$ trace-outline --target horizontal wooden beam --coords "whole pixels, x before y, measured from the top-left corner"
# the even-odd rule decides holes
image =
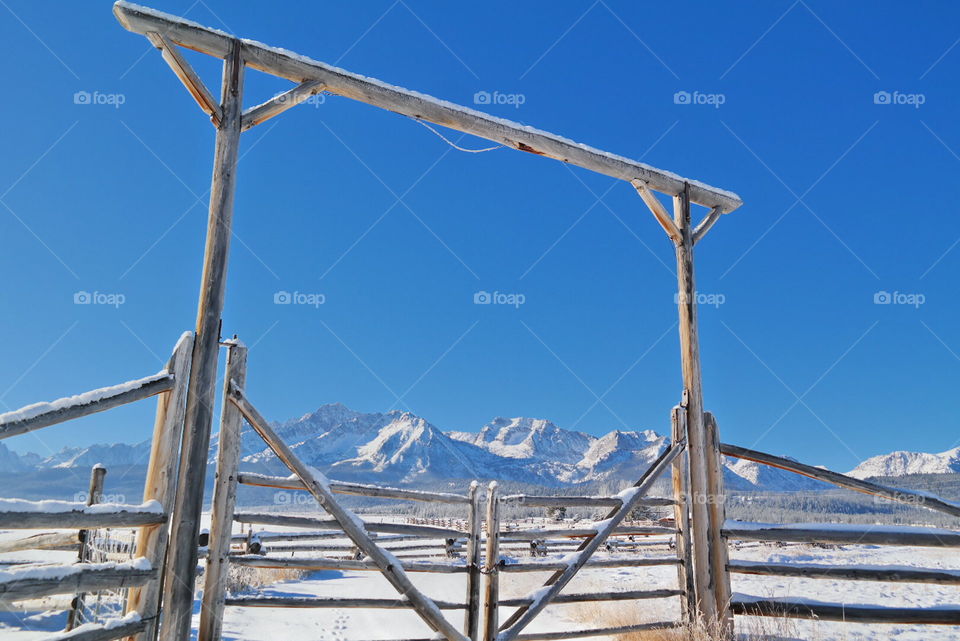
[[[234,516],[235,521],[244,523],[290,527],[301,527],[315,529],[341,530],[341,526],[334,519],[321,519],[308,517],[263,513],[237,512]],[[463,538],[467,533],[458,530],[436,527],[391,523],[381,523],[365,522],[364,526],[367,531],[373,533],[411,534],[431,538]]]
[[[888,487],[855,478],[828,470],[804,464],[785,458],[729,444],[721,443],[720,448],[722,454],[736,458],[753,461],[777,468],[789,471],[847,489],[884,498],[893,501],[926,508],[955,516],[960,516],[960,505],[944,501],[934,496],[910,490]]]
[[[353,597],[298,597],[276,596],[251,596],[249,597],[227,597],[224,604],[228,606],[253,607],[291,608],[360,608],[383,609],[412,609],[412,603],[406,599],[371,598]],[[437,607],[441,609],[466,609],[465,604],[445,601],[433,600]]]
[[[80,541],[78,532],[47,532],[12,540],[0,541],[0,553],[28,550],[53,549],[74,548],[78,547]]]
[[[492,116],[316,61],[282,49],[270,47],[250,40],[243,40],[243,58],[248,66],[298,83],[311,80],[322,82],[328,92],[496,142],[512,148],[555,159],[626,181],[641,180],[655,190],[672,195],[680,194],[686,181],[690,183],[690,197],[693,202],[709,207],[719,207],[726,213],[737,208],[743,203],[736,194],[678,176],[643,163],[583,145],[557,135]],[[161,32],[182,46],[221,58],[226,57],[235,38],[225,33],[204,27],[199,24],[121,0],[114,5],[115,16],[125,28],[135,33]]]
[[[115,511],[108,512],[86,511],[81,510],[40,512],[24,511],[0,511],[0,529],[88,529],[158,525],[166,522],[167,518],[164,514],[152,511],[137,510],[135,506],[125,506]]]
[[[676,557],[667,557],[663,558],[640,558],[590,559],[584,566],[593,569],[601,568],[644,567],[670,565],[677,565],[681,563]],[[559,562],[546,562],[532,561],[517,563],[505,563],[497,567],[500,572],[554,572],[566,569],[567,564]]]
[[[331,491],[339,494],[431,502],[459,504],[469,504],[469,498],[465,495],[404,489],[330,480]],[[271,476],[253,473],[239,473],[238,482],[245,485],[307,491],[302,482],[296,478]]]
[[[658,590],[616,591],[596,593],[560,594],[552,600],[551,604],[634,600],[668,598],[683,595],[684,591],[673,589],[662,589]],[[500,606],[515,607],[528,605],[533,602],[531,598],[518,598],[500,599],[498,602]]]
[[[618,497],[582,496],[544,496],[519,494],[503,496],[500,500],[502,504],[510,506],[537,507],[619,507],[622,502]],[[675,504],[675,500],[667,498],[646,497],[639,500],[639,505],[646,506],[671,506]]]
[[[155,32],[149,32],[145,35],[151,43],[160,50],[164,60],[189,92],[204,112],[209,115],[213,124],[219,128],[222,117],[220,105],[186,59],[180,53],[174,43],[161,33]]]
[[[952,585],[960,585],[960,571],[956,570],[914,568],[898,567],[865,567],[834,565],[770,563],[734,561],[728,564],[729,571],[733,573],[753,575],[810,578],[822,578],[861,581],[878,581],[898,583],[918,583]]]
[[[331,570],[360,571],[379,571],[378,567],[372,561],[323,558],[297,558],[293,557],[275,558],[266,556],[250,555],[230,555],[230,563],[238,566],[273,569]],[[464,565],[445,563],[419,562],[403,562],[402,566],[405,571],[453,574],[467,572],[468,568]]]
[[[46,596],[141,586],[157,577],[158,573],[155,569],[142,569],[131,567],[92,568],[75,571],[79,566],[62,566],[64,571],[61,575],[41,576],[32,576],[29,570],[11,572],[12,578],[0,580],[0,601],[12,601],[41,598]],[[52,572],[55,568],[45,567],[45,571]],[[26,576],[18,577],[18,573]]]
[[[48,403],[33,405],[0,415],[0,440],[107,410],[169,391],[174,387],[174,377],[170,373],[144,379],[142,384],[132,388],[125,384],[93,391],[99,394],[88,393],[74,397],[64,398]]]
[[[838,621],[854,623],[923,624],[960,625],[960,608],[902,608],[861,605],[824,603],[800,600],[749,597],[749,599],[735,598],[731,603],[731,609],[736,615],[765,616],[796,618],[813,618],[823,621]]]
[[[565,529],[510,530],[505,530],[500,533],[501,541],[514,541],[550,538],[585,538],[595,536],[596,530],[586,528],[569,528]],[[613,529],[612,536],[618,536],[637,535],[641,536],[662,535],[674,535],[678,532],[676,528],[657,526],[621,526]]]
[[[815,525],[782,525],[772,524],[761,526],[754,524],[740,527],[734,522],[728,521],[722,533],[726,538],[743,540],[860,545],[885,545],[931,547],[960,547],[960,532],[917,528],[885,529],[874,526],[831,528],[825,524],[822,528]]]
[[[301,83],[287,91],[278,95],[267,101],[243,112],[241,119],[241,131],[245,131],[274,117],[307,100],[312,96],[323,91],[325,84],[319,81],[312,80]]]
[[[136,635],[144,631],[148,622],[144,620],[133,619],[122,623],[97,624],[85,625],[72,631],[60,633],[40,638],[36,641],[111,641]]]

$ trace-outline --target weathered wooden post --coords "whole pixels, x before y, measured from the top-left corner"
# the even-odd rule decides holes
[[[205,583],[198,636],[199,641],[215,641],[220,639],[225,596],[224,589],[229,569],[228,555],[230,550],[237,485],[237,476],[241,453],[241,439],[242,415],[234,403],[224,402],[222,407],[216,475],[213,491],[209,548],[204,579]],[[224,399],[228,393],[231,381],[242,388],[246,383],[247,347],[234,338],[229,347],[224,384]]]
[[[92,466],[88,492],[86,500],[86,505],[90,506],[101,502],[103,494],[104,481],[107,470],[100,463]],[[66,628],[69,631],[82,624],[82,618],[85,594],[81,592],[76,595],[72,601],[71,607]],[[90,561],[89,541],[90,531],[86,529],[81,529],[78,536],[79,542],[78,563],[85,563]]]
[[[175,497],[177,474],[177,464],[183,427],[186,394],[193,351],[194,334],[186,331],[180,338],[167,365],[167,371],[174,375],[174,389],[158,396],[150,459],[148,465],[143,497],[145,502],[155,500],[159,502],[165,514],[171,513]],[[154,568],[161,569],[161,577],[145,586],[132,588],[128,591],[127,612],[139,612],[141,617],[149,621],[145,630],[136,637],[141,641],[151,641],[156,638],[158,628],[156,616],[159,612],[159,603],[163,588],[162,581],[162,570],[166,556],[169,523],[159,525],[145,526],[139,529],[136,542],[136,556],[147,558]]]
[[[485,564],[486,585],[484,606],[485,610],[484,641],[496,641],[499,623],[498,613],[499,607],[499,563],[500,559],[499,542],[500,535],[498,484],[494,481],[489,484],[487,496]]]
[[[468,519],[467,560],[469,571],[467,578],[467,588],[466,592],[467,606],[464,624],[464,634],[474,641],[478,641],[480,612],[480,599],[481,555],[481,500],[478,481],[472,481],[469,490],[470,510]]]
[[[675,525],[678,531],[675,539],[675,550],[680,563],[678,567],[678,588],[686,593],[681,597],[681,619],[686,623],[692,623],[696,611],[690,550],[690,531],[688,481],[688,469],[686,451],[674,461],[672,469],[672,479],[673,497],[675,501],[674,510]],[[686,435],[686,413],[683,407],[677,405],[671,411],[672,446],[684,440]]]
[[[204,263],[201,281],[193,359],[189,382],[177,497],[171,524],[171,546],[164,579],[164,617],[160,632],[161,641],[181,641],[189,637],[198,554],[197,544],[204,493],[206,467],[215,400],[220,323],[224,302],[240,136],[244,69],[241,42],[232,38],[231,50],[224,60],[221,99],[221,119],[217,129]]]
[[[711,526],[708,505],[711,499],[707,479],[708,444],[705,436],[704,417],[693,250],[694,230],[691,221],[689,183],[684,183],[684,188],[674,199],[674,223],[681,236],[675,242],[677,265],[679,328],[684,401],[683,405],[686,415],[686,433],[691,523],[691,548],[693,581],[695,590],[697,613],[708,626],[714,626],[717,619],[715,587],[711,561],[712,548],[710,541]]]
[[[718,631],[724,637],[731,636],[733,631],[732,613],[730,609],[731,593],[729,570],[727,566],[729,561],[728,544],[722,533],[725,516],[725,494],[723,478],[723,464],[717,422],[711,413],[705,411],[705,428],[708,451],[707,462],[707,477],[709,494],[713,499],[709,505],[711,530],[710,532],[712,573],[715,581],[718,616]]]

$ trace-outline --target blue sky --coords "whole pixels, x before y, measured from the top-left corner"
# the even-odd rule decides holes
[[[615,1],[464,5],[436,2],[288,3],[282,11],[214,0],[157,0],[153,7],[472,107],[477,92],[498,93],[500,103],[478,107],[740,193],[745,205],[721,220],[697,251],[698,290],[720,304],[700,308],[706,406],[718,416],[724,440],[846,470],[862,458],[896,449],[939,451],[958,445],[958,417],[950,403],[960,378],[959,223],[954,202],[959,164],[960,6],[928,2],[905,11],[894,2],[627,3]],[[511,150],[464,154],[408,118],[340,98],[325,96],[244,134],[224,329],[252,345],[248,390],[267,417],[285,419],[337,400],[359,410],[411,409],[444,429],[476,429],[493,416],[537,416],[592,433],[631,428],[667,429],[669,409],[680,396],[673,248],[629,184]],[[0,233],[4,239],[0,367],[0,411],[146,375],[160,369],[178,336],[194,324],[214,130],[147,41],[120,28],[108,2],[1,1],[0,68],[9,91],[2,105],[5,153],[0,154]],[[63,446],[149,438],[154,404],[150,401],[6,442],[16,450],[45,453]],[[251,70],[245,103],[256,104],[289,85]],[[192,53],[188,57],[215,92],[219,90],[219,61]],[[477,291],[523,295],[523,305],[474,305]],[[323,305],[276,305],[276,292],[323,295]],[[485,148],[489,142],[444,132],[464,148]],[[76,292],[99,293],[95,304],[74,304]]]

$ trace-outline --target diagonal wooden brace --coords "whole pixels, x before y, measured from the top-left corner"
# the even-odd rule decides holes
[[[471,641],[447,620],[435,602],[417,589],[410,580],[399,561],[390,553],[379,547],[368,534],[361,520],[338,503],[326,480],[318,471],[303,463],[277,435],[262,416],[246,397],[242,389],[230,380],[228,399],[238,408],[248,422],[280,459],[303,483],[305,487],[337,522],[354,544],[377,565],[383,575],[401,595],[409,599],[410,605],[431,628],[451,641]]]
[[[176,45],[163,34],[156,32],[148,32],[146,36],[154,46],[160,50],[163,58],[194,98],[203,111],[209,115],[214,125],[219,127],[222,117],[221,109],[218,103],[213,97],[210,91],[196,73],[192,67],[180,53]]]
[[[681,242],[681,232],[664,206],[650,189],[646,182],[636,179],[631,182],[652,213],[671,239],[675,244]]]
[[[533,601],[530,605],[520,609],[502,626],[496,641],[512,641],[542,612],[588,561],[593,554],[613,532],[616,527],[627,517],[654,483],[670,466],[675,458],[683,451],[686,442],[678,442],[666,450],[654,463],[639,484],[621,493],[622,505],[614,511],[610,517],[596,525],[596,534],[583,544],[580,550],[568,563],[567,568],[554,575],[546,585],[526,597]]]
[[[312,96],[323,91],[326,86],[322,81],[309,80],[299,84],[287,91],[276,96],[270,100],[244,111],[242,115],[241,126],[241,131],[245,131],[307,100]]]
[[[716,207],[711,209],[702,221],[696,227],[693,232],[693,245],[697,244],[710,230],[720,217],[722,211]]]

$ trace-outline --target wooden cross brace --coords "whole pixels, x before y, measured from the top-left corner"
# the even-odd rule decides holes
[[[264,418],[249,401],[241,388],[231,380],[227,399],[238,408],[248,422],[273,451],[302,482],[305,487],[337,522],[354,544],[377,565],[383,575],[401,595],[409,600],[411,608],[435,631],[443,635],[450,641],[471,641],[445,618],[436,602],[425,595],[414,586],[399,562],[393,555],[377,545],[364,528],[363,523],[357,516],[339,504],[326,481],[318,471],[303,463],[277,435]]]
[[[559,594],[584,566],[591,557],[637,505],[654,483],[670,466],[676,457],[684,451],[685,443],[681,441],[672,445],[660,455],[634,487],[629,489],[621,494],[621,506],[612,510],[606,519],[595,525],[596,533],[582,543],[575,555],[569,558],[567,568],[552,575],[542,587],[528,595],[524,600],[531,600],[530,604],[520,608],[501,626],[496,641],[513,641]]]
[[[204,112],[208,114],[214,126],[219,128],[222,120],[222,110],[220,105],[186,59],[181,54],[176,44],[165,35],[154,30],[145,34],[148,39],[161,53],[164,60],[190,93]],[[325,89],[325,83],[315,80],[307,80],[261,104],[243,111],[241,118],[241,131],[246,131],[255,126],[286,111]]]

